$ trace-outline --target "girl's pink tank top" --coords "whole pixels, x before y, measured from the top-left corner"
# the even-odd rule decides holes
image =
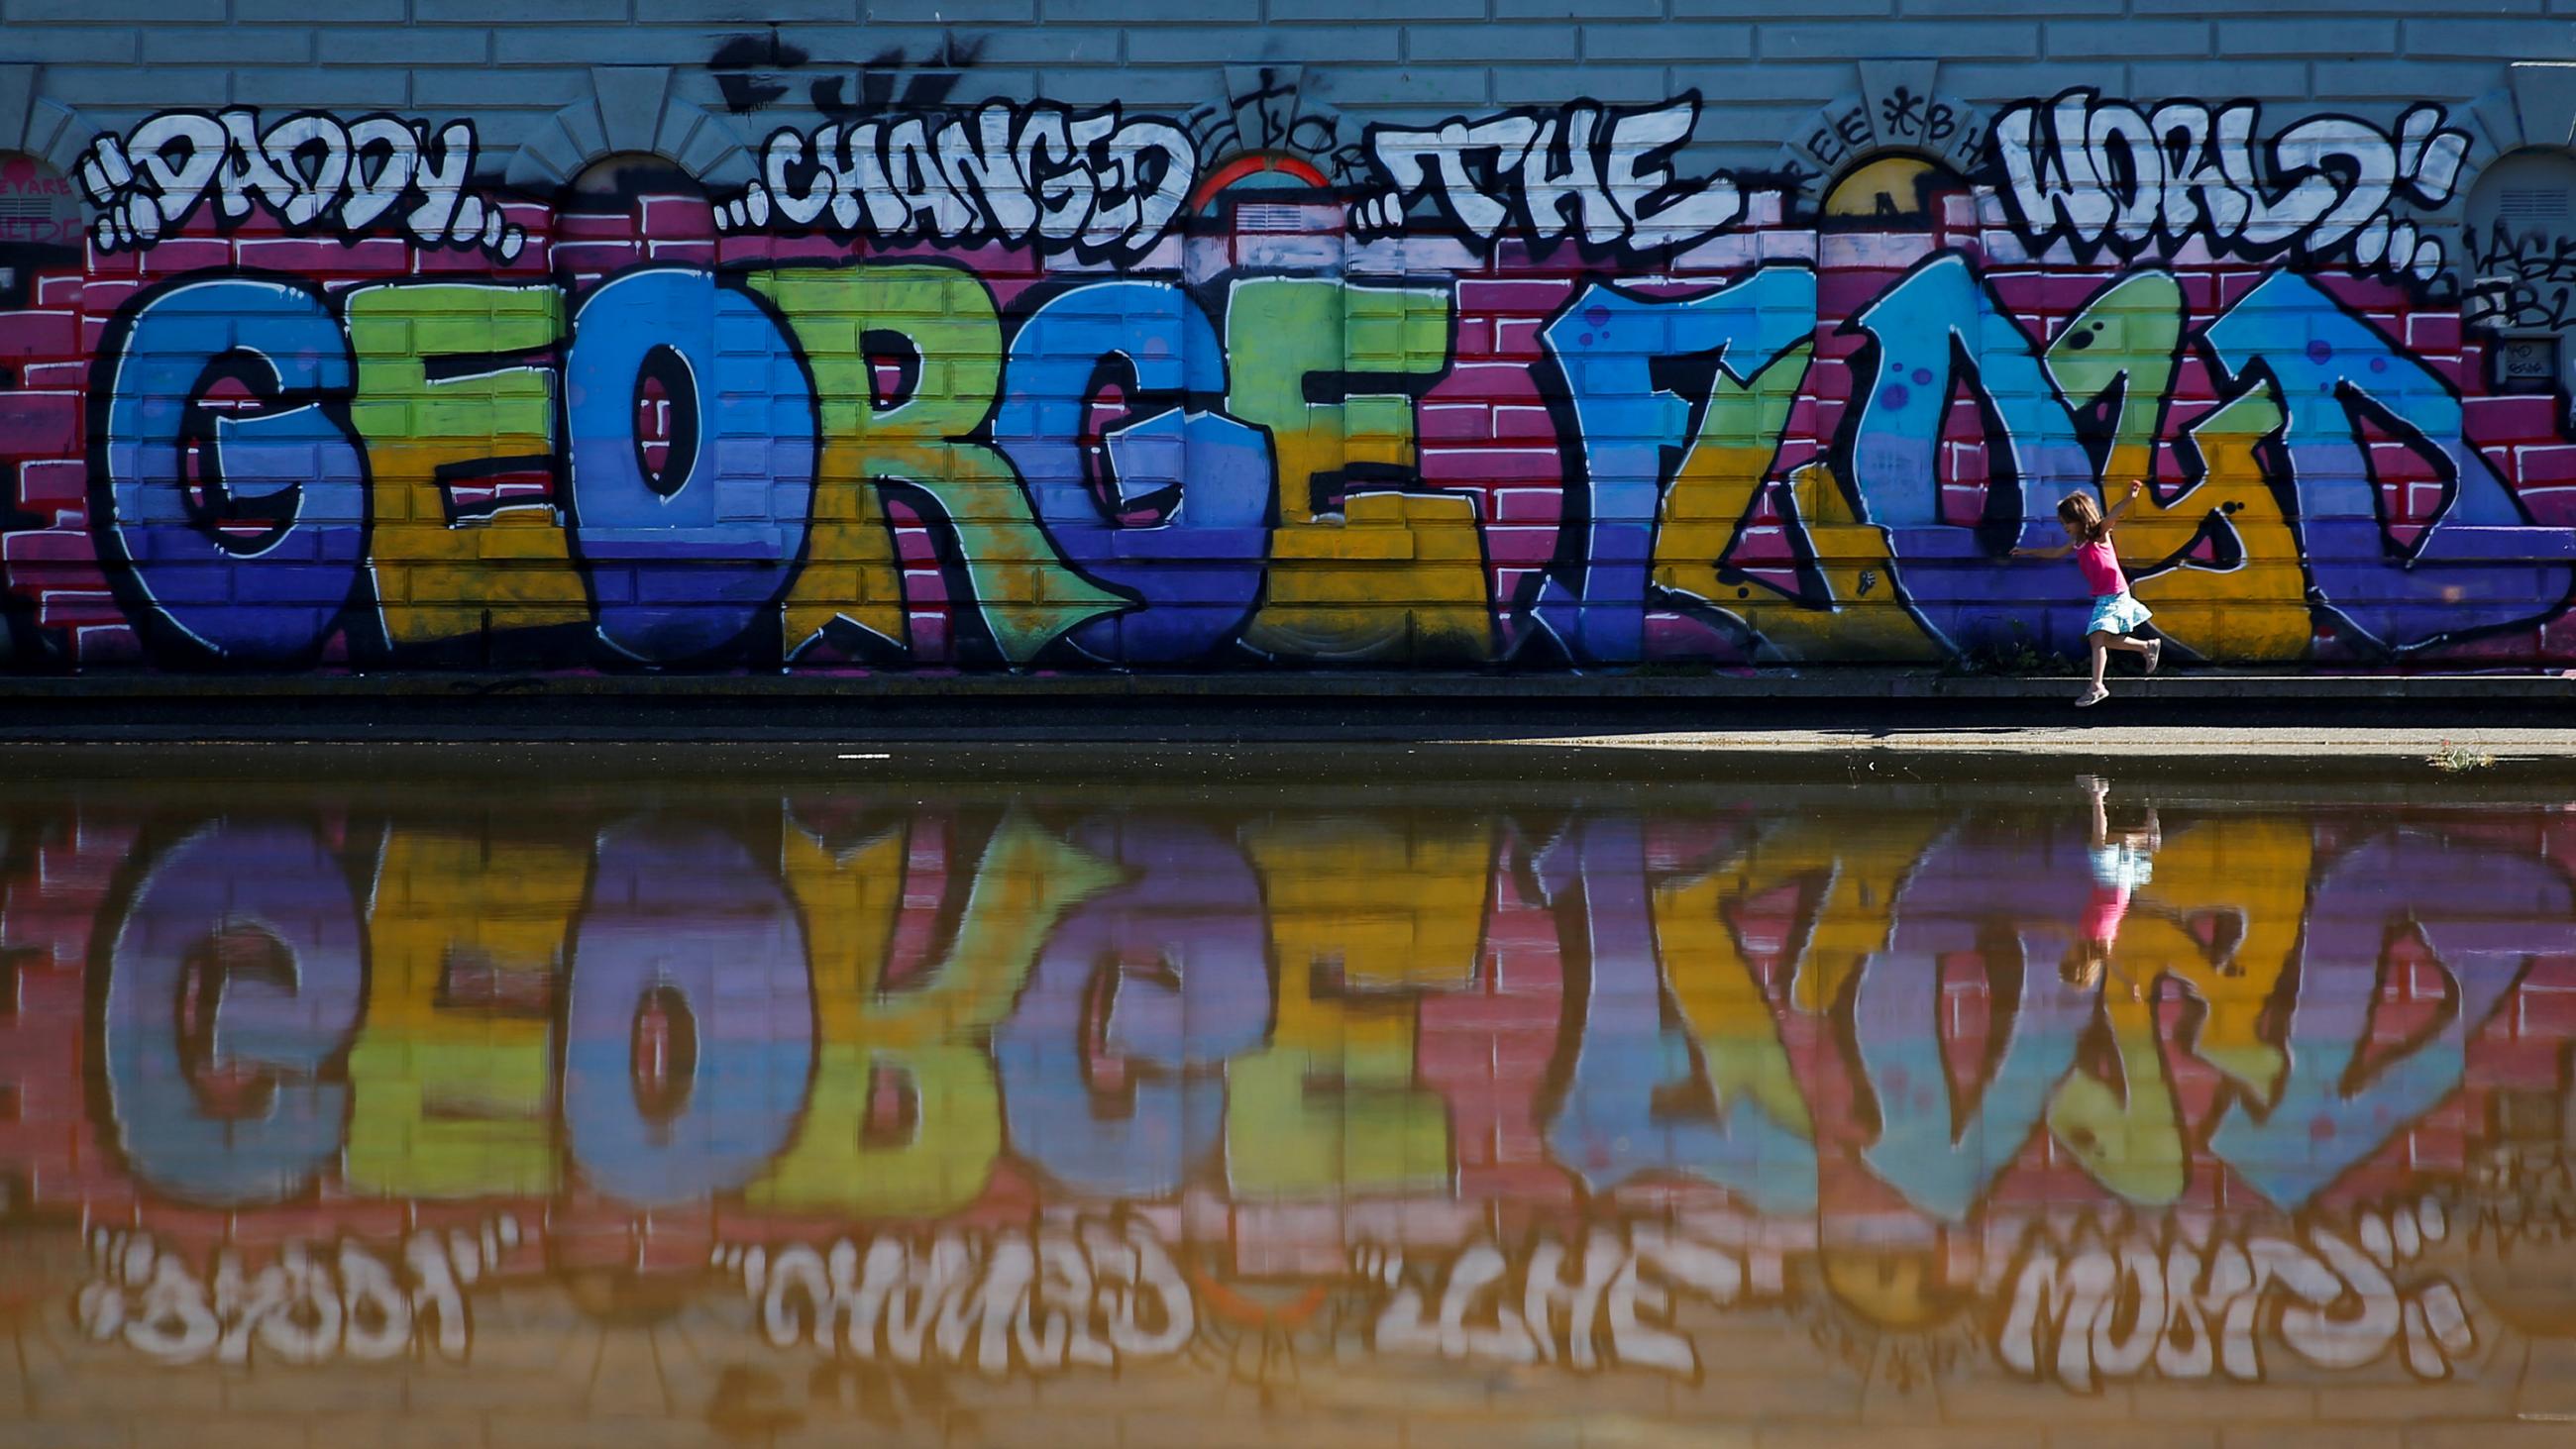
[[[2127,888],[2095,884],[2083,915],[2082,928],[2090,941],[2113,941],[2130,904],[2131,892]]]
[[[2106,539],[2075,546],[2073,557],[2092,594],[2098,597],[2124,593],[2126,588],[2124,576],[2119,566],[2112,543]]]

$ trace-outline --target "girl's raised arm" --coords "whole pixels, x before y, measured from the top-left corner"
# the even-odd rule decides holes
[[[2105,532],[2115,525],[2142,491],[2143,483],[2138,480],[2133,480],[2123,498],[2111,508],[2104,518],[2102,526]]]

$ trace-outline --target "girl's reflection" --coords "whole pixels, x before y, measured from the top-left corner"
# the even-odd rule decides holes
[[[2099,776],[2085,775],[2077,779],[2087,793],[2090,807],[2089,860],[2092,884],[2078,940],[2061,964],[2061,975],[2069,984],[2088,988],[2101,984],[2107,975],[2116,976],[2133,999],[2143,998],[2144,988],[2114,963],[2113,952],[2119,928],[2129,910],[2133,893],[2152,879],[2152,855],[2162,842],[2154,807],[2143,804],[2124,808],[2119,828],[2113,830],[2107,803],[2108,783]]]

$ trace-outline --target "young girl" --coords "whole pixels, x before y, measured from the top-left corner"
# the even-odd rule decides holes
[[[2055,559],[2072,554],[2095,599],[2085,635],[2090,649],[2091,682],[2074,703],[2079,707],[2092,706],[2108,696],[2103,676],[2109,648],[2132,650],[2145,656],[2145,672],[2152,673],[2160,659],[2161,641],[2137,638],[2135,632],[2150,620],[2150,612],[2129,593],[2111,541],[2112,528],[2142,490],[2142,483],[2133,481],[2123,499],[2105,515],[2090,494],[2078,492],[2064,497],[2056,512],[2070,542],[2062,547],[2012,549],[2012,556]]]

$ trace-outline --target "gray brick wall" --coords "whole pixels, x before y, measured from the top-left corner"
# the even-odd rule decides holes
[[[1358,121],[1418,122],[1462,109],[1574,99],[1644,101],[1696,87],[1712,102],[1697,141],[1706,164],[1765,165],[1812,108],[1854,90],[1854,60],[1940,58],[1945,93],[1987,103],[2088,84],[2116,94],[2327,102],[2378,117],[2420,97],[2466,103],[2503,85],[2508,62],[2576,60],[2576,0],[1582,0],[326,0],[0,0],[0,62],[42,63],[38,93],[103,126],[124,126],[168,104],[377,105],[472,118],[502,146],[589,91],[589,66],[642,64],[678,67],[684,92],[704,105],[716,98],[705,63],[726,42],[747,33],[808,54],[810,66],[849,65],[889,51],[922,57],[951,37],[978,48],[955,93],[1178,109],[1224,96],[1223,66],[1272,63],[1305,65],[1307,88]],[[805,90],[792,84],[764,124],[797,124]]]

